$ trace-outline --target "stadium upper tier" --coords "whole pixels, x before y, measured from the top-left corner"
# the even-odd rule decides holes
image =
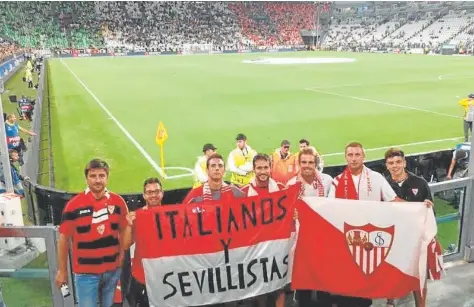
[[[332,2],[120,2],[111,1],[91,2],[20,2],[0,2],[0,36],[22,47],[51,48],[124,47],[129,49],[144,48],[156,48],[160,50],[177,50],[186,45],[198,44],[223,49],[238,49],[258,46],[297,45],[304,44],[299,31],[317,29],[319,37],[316,41],[325,45],[338,46],[374,46],[381,45],[391,47],[435,47],[444,43],[450,43],[468,45],[472,43],[474,5],[465,2],[445,3],[415,2],[398,3],[390,2],[356,2],[351,5]]]

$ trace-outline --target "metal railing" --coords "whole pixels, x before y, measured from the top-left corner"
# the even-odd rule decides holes
[[[46,250],[48,269],[20,269],[16,270],[0,268],[0,277],[18,278],[19,277],[31,279],[34,278],[43,278],[47,275],[50,285],[52,302],[54,307],[67,307],[74,306],[74,294],[64,299],[60,291],[55,284],[55,279],[57,268],[58,259],[57,256],[57,246],[58,232],[56,227],[50,226],[30,226],[28,227],[6,227],[0,228],[0,238],[39,238],[44,239]],[[70,264],[68,269],[69,273],[69,285],[73,285],[71,275]],[[73,288],[71,292],[74,293]]]

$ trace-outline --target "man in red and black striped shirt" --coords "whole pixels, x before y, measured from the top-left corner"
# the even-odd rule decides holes
[[[84,170],[88,187],[84,192],[80,193],[68,202],[63,211],[62,221],[59,228],[60,234],[58,246],[58,271],[56,277],[56,283],[59,288],[68,281],[67,270],[67,261],[69,245],[72,239],[72,259],[76,293],[79,307],[88,307],[97,306],[99,287],[101,287],[101,306],[108,307],[112,306],[115,289],[121,273],[121,263],[123,252],[120,246],[120,240],[127,225],[126,217],[128,213],[128,209],[124,200],[117,194],[107,191],[106,187],[108,181],[109,167],[105,161],[94,159],[89,162]]]

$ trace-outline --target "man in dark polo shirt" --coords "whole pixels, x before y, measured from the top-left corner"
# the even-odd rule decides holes
[[[385,153],[385,163],[390,175],[385,177],[399,198],[409,202],[424,202],[427,207],[433,207],[433,198],[428,184],[426,180],[406,170],[406,162],[404,153],[401,149],[391,148]],[[425,287],[423,290],[423,295],[421,295],[421,291],[415,291],[414,293],[415,303],[417,307],[426,307],[426,301],[427,289],[425,283]],[[395,306],[393,299],[388,299],[387,306]]]
[[[391,175],[386,177],[386,178],[396,193],[398,197],[406,201],[413,202],[423,202],[426,200],[433,201],[429,186],[426,180],[410,172],[406,171],[406,162],[403,150],[392,148],[385,153],[385,160],[386,166]]]

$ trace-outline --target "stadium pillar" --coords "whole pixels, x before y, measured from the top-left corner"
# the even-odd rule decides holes
[[[1,116],[0,125],[0,161],[3,167],[4,176],[5,180],[6,192],[9,193],[14,193],[11,171],[8,149],[6,138],[5,123],[3,113],[4,113],[3,108],[2,99],[0,95],[0,112]]]
[[[474,157],[473,159],[474,150],[473,152],[474,147],[472,141],[472,135],[471,137],[471,146],[469,156],[468,174],[468,176],[473,178],[474,180]]]
[[[474,191],[474,158],[472,155],[474,152],[473,150],[474,148],[472,140],[472,135],[471,137],[471,146],[469,158],[469,165],[468,174],[471,179],[471,195],[468,195],[465,197],[471,201],[467,202],[472,205],[468,207],[469,208],[464,208],[464,214],[468,215],[467,223],[466,227],[467,239],[465,243],[466,248],[464,255],[464,260],[468,262],[474,262],[474,210],[473,206],[474,202],[472,199],[472,194]]]

